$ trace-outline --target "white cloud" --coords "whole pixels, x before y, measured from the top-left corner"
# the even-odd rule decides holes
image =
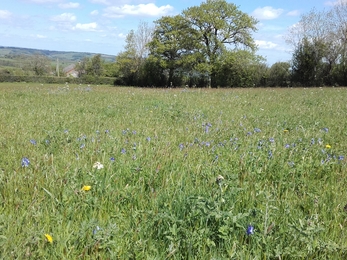
[[[142,16],[140,15],[147,16],[161,16],[165,15],[172,10],[173,10],[173,7],[169,5],[158,7],[154,4],[152,3],[148,3],[150,4],[129,5],[127,4],[120,7],[116,6],[112,6],[105,9],[105,13],[104,15],[108,17],[118,18],[122,17],[126,15],[131,15],[138,16],[136,15]]]
[[[12,13],[6,10],[0,10],[0,19],[7,19],[11,17]]]
[[[36,37],[37,38],[41,39],[46,38],[48,37],[43,35],[37,34]]]
[[[25,0],[26,2],[33,3],[43,4],[50,3],[58,3],[62,1],[60,0]]]
[[[121,33],[117,35],[119,36],[117,37],[125,39],[127,35],[122,33]]]
[[[56,16],[52,16],[50,20],[56,22],[72,22],[76,20],[76,16],[74,14],[70,13],[64,13]]]
[[[90,0],[91,3],[99,4],[110,5],[112,4],[107,0]]]
[[[279,45],[270,41],[259,40],[255,40],[256,45],[261,49],[273,49],[277,47]]]
[[[89,31],[96,31],[97,27],[97,23],[93,22],[93,23],[84,24],[78,23],[73,28],[74,30]]]
[[[252,16],[258,19],[263,20],[268,20],[275,19],[280,16],[283,12],[285,10],[281,9],[274,9],[274,8],[270,6],[266,6],[261,8],[260,7],[256,9],[252,12]]]
[[[286,14],[289,16],[299,16],[300,15],[300,11],[298,10],[294,10],[290,11]]]
[[[336,1],[328,1],[324,3],[325,5],[329,6],[333,6],[341,4],[341,5],[343,4],[347,4],[347,0],[338,0]]]
[[[77,8],[81,5],[78,3],[68,2],[70,3],[62,3],[58,5],[59,7],[63,9],[68,9]]]
[[[94,15],[98,15],[99,13],[99,11],[97,10],[93,10],[90,14],[94,16]]]

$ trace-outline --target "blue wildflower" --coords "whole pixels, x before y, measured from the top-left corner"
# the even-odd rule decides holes
[[[179,148],[181,152],[184,148],[184,145],[181,143],[180,142],[179,147]]]
[[[251,225],[250,224],[247,228],[246,233],[248,235],[253,235],[254,233],[254,227]]]
[[[295,166],[294,165],[294,162],[290,161],[289,163],[288,161],[288,165],[291,167]]]
[[[115,160],[114,156],[113,158],[112,156],[110,159],[111,162],[114,162]]]
[[[125,154],[126,153],[126,149],[124,148],[122,148],[121,151],[122,154]]]
[[[82,149],[86,146],[85,145],[84,143],[80,145],[80,149]]]
[[[64,132],[66,135],[68,133],[68,129],[65,129]]]
[[[206,123],[205,126],[205,133],[208,133],[209,132],[209,128],[213,126],[209,123]]]
[[[30,164],[30,162],[28,158],[27,157],[23,157],[21,161],[22,168],[23,167],[28,167]]]
[[[36,140],[32,139],[30,141],[31,144],[36,145],[37,144]]]
[[[258,128],[254,128],[254,132],[258,133],[262,131]]]
[[[136,135],[138,133],[134,130],[132,131],[133,135]]]
[[[252,132],[248,132],[247,134],[248,136],[252,135]]]
[[[339,155],[338,158],[338,160],[344,160],[344,156],[343,155]]]
[[[102,229],[98,226],[96,226],[96,227],[93,231],[93,235],[97,235],[95,234],[100,230]]]
[[[268,152],[268,157],[270,160],[273,156],[272,151],[270,149]]]
[[[45,142],[47,145],[50,144],[50,140],[46,139]]]
[[[105,130],[105,134],[109,134],[110,131],[109,130]]]
[[[150,139],[152,138],[148,137],[146,139],[148,142],[152,140]]]
[[[313,137],[311,140],[311,145],[314,145],[315,143],[315,139]]]
[[[274,141],[274,138],[270,137],[272,138],[269,138],[269,141],[272,143],[274,143],[275,139]]]
[[[290,148],[290,146],[291,145],[287,144],[285,146],[286,149]]]
[[[329,129],[325,127],[325,128],[322,129],[323,131],[327,133],[329,130]]]

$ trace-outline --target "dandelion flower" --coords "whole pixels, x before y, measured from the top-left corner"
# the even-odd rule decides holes
[[[91,186],[86,185],[85,184],[82,188],[83,191],[87,191],[91,190]]]
[[[290,130],[286,129],[282,131],[285,133],[288,133],[289,131]]]
[[[45,234],[45,239],[46,237],[47,242],[52,243],[53,243],[53,239],[51,235],[47,234]]]
[[[103,164],[102,164],[99,162],[95,162],[93,166],[93,168],[95,168],[99,170],[103,168],[104,168]]]
[[[332,146],[328,144],[327,143],[325,147],[328,149],[332,148],[330,147]]]

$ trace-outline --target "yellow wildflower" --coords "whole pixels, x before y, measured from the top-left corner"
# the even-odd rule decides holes
[[[91,186],[87,186],[85,184],[82,188],[83,191],[87,191],[91,190]]]
[[[330,149],[332,147],[328,144],[327,143],[325,147],[328,149]]]
[[[53,243],[53,239],[51,235],[47,234],[45,234],[45,235],[47,242],[52,243]]]
[[[287,133],[290,131],[286,129],[282,132]]]

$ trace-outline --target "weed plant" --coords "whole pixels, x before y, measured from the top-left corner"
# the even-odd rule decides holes
[[[46,85],[19,83],[0,85],[0,258],[5,259],[347,259],[347,211],[346,182],[347,88],[282,89],[148,89],[78,85]]]

